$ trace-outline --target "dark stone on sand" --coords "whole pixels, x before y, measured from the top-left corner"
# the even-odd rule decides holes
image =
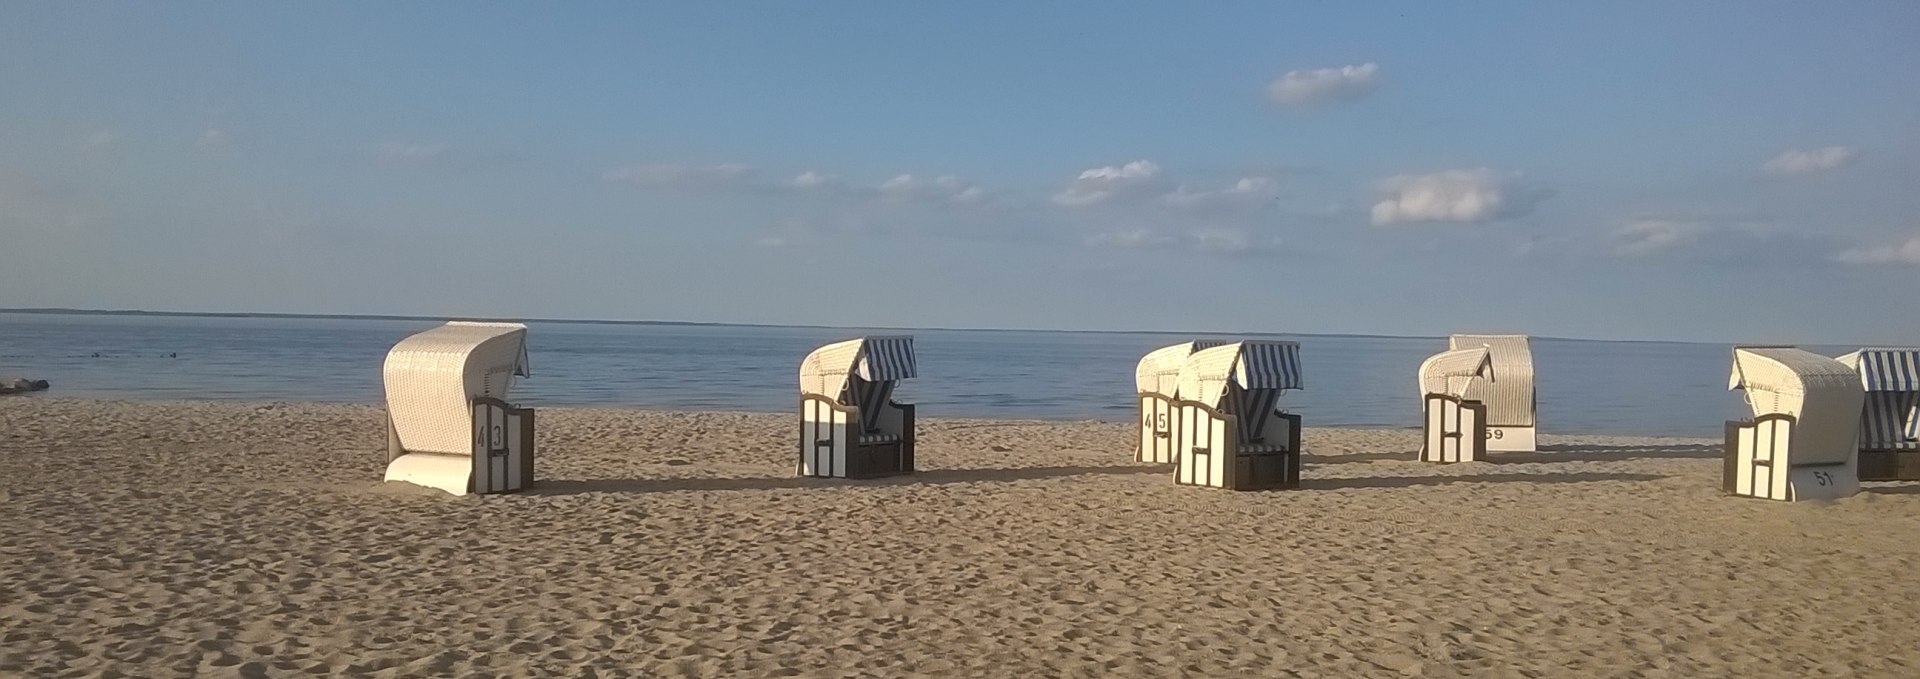
[[[45,380],[34,380],[22,378],[0,379],[0,394],[20,393],[47,390],[51,385]]]

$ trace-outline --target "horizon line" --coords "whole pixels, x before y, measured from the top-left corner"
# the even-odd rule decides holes
[[[1287,336],[1398,339],[1446,339],[1444,335],[1411,335],[1323,332],[1199,332],[1164,330],[1133,330],[927,327],[796,324],[703,321],[590,319],[394,314],[350,314],[328,313],[179,311],[132,309],[87,309],[63,307],[24,307],[20,308],[0,308],[0,313],[35,315],[191,317],[196,318],[248,318],[350,320],[423,321],[461,320],[555,324],[673,326],[869,330],[919,330],[953,332],[1019,332],[1162,335],[1187,336]],[[1741,346],[1737,343],[1680,340],[1606,339],[1528,335],[1536,339],[1561,341],[1689,344]]]

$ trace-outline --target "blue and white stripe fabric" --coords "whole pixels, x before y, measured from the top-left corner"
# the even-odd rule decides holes
[[[1920,349],[1863,349],[1858,354],[1858,370],[1862,378],[1863,386],[1867,391],[1920,392]]]
[[[1257,443],[1263,441],[1265,427],[1270,418],[1267,415],[1275,410],[1282,391],[1278,389],[1250,389],[1229,388],[1225,397],[1226,408],[1237,415],[1239,427],[1239,440],[1244,443]]]
[[[1839,361],[1855,369],[1867,394],[1861,425],[1861,448],[1875,450],[1920,449],[1920,348],[1866,348],[1840,357]]]
[[[1261,341],[1241,342],[1240,354],[1235,376],[1237,382],[1245,389],[1302,389],[1302,383],[1298,343],[1292,342]]]
[[[1920,392],[1883,392],[1867,392],[1861,430],[1861,448],[1871,450],[1910,449],[1920,449],[1920,409]]]
[[[865,380],[877,382],[911,378],[917,376],[912,336],[866,337],[855,375]]]
[[[883,409],[888,404],[897,382],[891,381],[870,382],[858,379],[850,381],[849,386],[861,417],[861,432],[876,432],[879,427],[879,419]]]

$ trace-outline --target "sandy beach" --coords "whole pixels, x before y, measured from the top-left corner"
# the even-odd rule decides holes
[[[856,483],[793,477],[794,415],[553,409],[540,412],[539,489],[516,495],[461,498],[382,482],[384,431],[377,406],[93,401],[11,397],[0,405],[0,676],[1170,676],[1916,676],[1920,666],[1920,486],[1878,484],[1843,502],[1787,504],[1720,496],[1717,440],[1542,436],[1545,452],[1444,467],[1413,462],[1417,431],[1307,429],[1303,490],[1246,494],[1175,486],[1167,468],[1134,464],[1129,424],[922,419],[918,476]]]

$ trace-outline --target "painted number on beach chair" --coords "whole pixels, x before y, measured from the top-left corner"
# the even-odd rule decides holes
[[[1823,486],[1829,486],[1833,483],[1831,475],[1827,472],[1821,471],[1814,471],[1813,475],[1818,485]]]
[[[504,427],[500,425],[496,424],[489,427],[488,431],[489,435],[488,447],[490,451],[498,451],[504,453]]]
[[[1486,430],[1485,438],[1490,439],[1504,439],[1504,432],[1502,429],[1490,428]]]

